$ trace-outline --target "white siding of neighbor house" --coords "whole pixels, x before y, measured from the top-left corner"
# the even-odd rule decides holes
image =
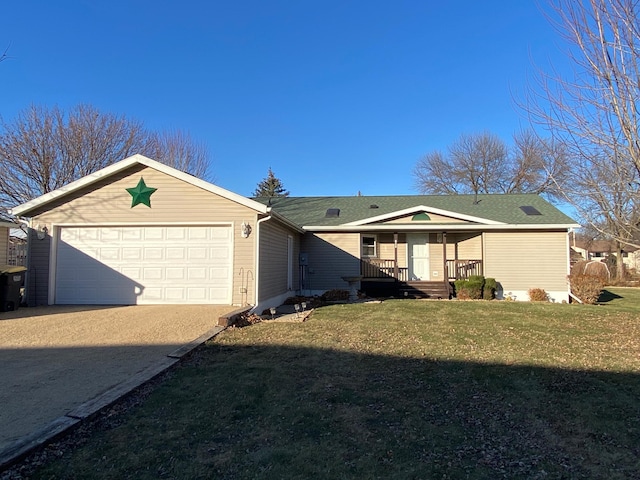
[[[298,233],[285,227],[273,220],[260,223],[260,237],[259,298],[261,302],[267,299],[276,298],[289,292],[298,290],[299,281],[298,268],[299,246],[300,242]],[[293,242],[291,255],[293,259],[292,272],[288,272],[289,262],[288,237],[292,238]],[[292,274],[292,291],[287,290],[288,274]]]
[[[348,289],[348,284],[340,277],[347,276],[355,276],[360,274],[360,250],[361,246],[359,233],[307,233],[303,238],[301,249],[302,252],[308,253],[309,263],[307,270],[307,278],[308,282],[304,289],[316,292],[321,292],[333,289]]]
[[[254,210],[146,166],[136,165],[129,169],[115,174],[44,207],[32,217],[32,226],[47,226],[51,235],[54,225],[130,225],[135,224],[158,225],[230,225],[233,230],[233,304],[239,304],[245,300],[249,303],[255,303],[255,281],[249,282],[247,296],[241,293],[242,282],[240,272],[242,268],[245,276],[251,271],[255,280],[255,235],[251,234],[248,238],[241,238],[240,226],[243,221],[249,224],[255,233],[257,214]],[[28,300],[30,304],[46,304],[48,300],[49,268],[51,237],[39,241],[32,231],[31,262],[29,276]],[[131,195],[124,189],[135,187],[142,176],[148,187],[158,188],[151,196],[151,209],[144,204],[131,208]]]
[[[534,288],[542,288],[556,301],[568,300],[568,289],[567,280],[569,260],[569,250],[567,232],[538,232],[529,231],[525,232],[485,232],[484,237],[484,273],[485,277],[495,278],[502,287],[505,296],[510,292],[519,300],[528,300],[528,290]]]
[[[8,264],[8,249],[9,229],[6,227],[0,227],[0,264]]]

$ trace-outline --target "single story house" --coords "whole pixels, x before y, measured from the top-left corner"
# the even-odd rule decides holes
[[[27,304],[157,304],[198,303],[252,305],[258,310],[277,305],[293,294],[313,295],[353,285],[370,294],[422,293],[427,296],[448,298],[450,282],[476,273],[497,279],[502,288],[499,293],[527,301],[528,288],[544,288],[555,301],[568,300],[569,229],[579,225],[538,195],[387,196],[247,198],[145,157],[137,154],[14,208],[12,213],[29,221]]]

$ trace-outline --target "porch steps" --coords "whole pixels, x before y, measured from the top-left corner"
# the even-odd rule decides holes
[[[450,287],[449,283],[440,282],[418,281],[413,281],[411,282],[402,282],[399,286],[399,291],[400,297],[424,298],[439,299],[449,299],[451,295]]]

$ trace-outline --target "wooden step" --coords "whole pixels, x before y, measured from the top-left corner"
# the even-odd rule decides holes
[[[448,283],[440,282],[419,282],[402,282],[399,289],[400,297],[419,298],[449,299],[451,295],[450,287]]]

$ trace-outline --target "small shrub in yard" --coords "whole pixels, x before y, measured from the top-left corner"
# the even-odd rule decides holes
[[[493,278],[486,278],[483,289],[483,299],[490,300],[495,299],[495,294],[497,287],[497,281]]]
[[[528,290],[528,294],[530,299],[530,301],[536,301],[545,302],[549,300],[548,294],[547,293],[544,289],[538,288],[533,288]]]
[[[231,327],[240,328],[249,326],[262,321],[262,318],[258,315],[246,312],[239,316],[236,322]]]
[[[339,301],[348,300],[349,296],[349,291],[345,290],[333,289],[335,290],[330,290],[321,295],[321,299],[324,301]]]
[[[470,299],[483,299],[483,289],[485,281],[484,276],[471,276],[467,279],[456,280],[454,283],[456,291],[456,297],[463,300]]]
[[[569,280],[572,294],[581,300],[584,304],[595,304],[599,298],[600,294],[606,283],[601,276],[588,275],[577,273],[573,273],[569,276]]]

